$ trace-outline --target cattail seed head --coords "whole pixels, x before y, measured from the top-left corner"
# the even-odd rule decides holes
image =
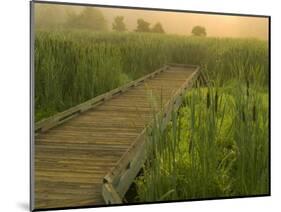
[[[250,86],[248,78],[246,81],[246,85],[247,89],[246,92],[248,98],[249,96],[249,88]]]
[[[246,122],[246,119],[244,109],[242,111],[242,121],[245,122]]]
[[[207,110],[210,106],[210,94],[208,90],[207,97],[206,96],[207,100]]]
[[[192,138],[189,143],[189,150],[188,148],[189,155],[192,151],[193,143]]]
[[[253,106],[253,112],[252,110],[253,116],[253,121],[256,122],[256,114],[257,116],[256,111],[256,105]]]

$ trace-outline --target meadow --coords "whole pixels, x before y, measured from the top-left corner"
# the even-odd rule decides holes
[[[235,39],[203,38],[172,35],[167,35],[148,33],[105,33],[101,32],[81,31],[36,31],[35,36],[35,115],[36,122],[43,119],[119,86],[151,72],[167,63],[176,63],[197,64],[201,66],[203,71],[212,79],[214,79],[221,85],[225,82],[238,76],[243,80],[246,78],[251,82],[255,80],[255,71],[264,76],[259,82],[262,87],[266,87],[268,81],[267,66],[268,68],[267,46],[267,42],[250,39]]]
[[[142,172],[135,181],[137,191],[135,201],[147,202],[155,201],[223,197],[267,194],[269,190],[268,162],[269,158],[268,121],[269,106],[268,97],[268,45],[266,41],[251,39],[212,38],[146,33],[110,33],[83,31],[36,31],[35,44],[35,117],[36,121],[43,119],[147,74],[168,63],[198,64],[207,77],[209,84],[195,87],[187,93],[180,109],[173,112],[172,119],[167,128],[162,131],[161,122],[157,118],[151,129],[152,135],[147,137],[147,141],[151,144],[148,150],[152,152],[145,165]]]
[[[169,125],[164,131],[160,119],[156,118],[150,130],[151,135],[147,137],[147,141],[150,145],[148,151],[150,156],[142,172],[136,181],[136,185],[138,194],[137,201],[146,202],[198,199],[205,198],[265,195],[269,192],[268,164],[269,160],[268,127],[268,96],[266,92],[257,92],[254,87],[236,81],[231,83],[231,86],[199,88],[195,88],[187,94],[179,111],[174,111]]]

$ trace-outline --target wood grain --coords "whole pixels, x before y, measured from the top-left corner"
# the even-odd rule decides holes
[[[57,120],[68,112],[63,112],[49,120],[40,123],[36,129],[45,129],[36,133],[34,162],[35,168],[35,209],[69,207],[90,206],[106,204],[103,195],[107,198],[107,204],[115,200],[120,203],[130,184],[139,170],[144,159],[143,145],[140,145],[140,151],[135,151],[136,159],[128,157],[128,152],[144,132],[147,125],[151,122],[153,111],[158,112],[161,106],[170,106],[166,109],[171,110],[171,105],[179,104],[180,95],[185,91],[191,76],[198,70],[198,66],[184,66],[172,64],[153,74],[130,83],[110,93],[111,97],[93,106],[98,100],[88,102],[82,105],[83,110],[62,122]],[[133,172],[115,168],[125,166],[124,160],[131,159]],[[110,177],[116,181],[116,172],[120,180],[111,184]],[[80,110],[77,106],[69,112]],[[117,95],[112,95],[121,90],[122,92]],[[109,177],[104,179],[105,175]]]

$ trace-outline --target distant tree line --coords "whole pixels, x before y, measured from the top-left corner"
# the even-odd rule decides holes
[[[156,23],[151,29],[150,24],[150,23],[141,18],[137,20],[137,28],[133,31],[138,32],[146,32],[161,33],[165,33],[165,32],[161,23],[159,22]],[[124,22],[124,17],[122,16],[116,16],[112,25],[112,29],[119,32],[123,32],[126,31],[126,26]],[[206,29],[202,26],[196,25],[198,26],[193,27],[193,28],[191,32],[193,36],[198,36],[203,37],[207,36],[207,34]]]
[[[157,22],[151,29],[150,27],[150,23],[142,19],[138,19],[137,22],[137,28],[134,30],[137,32],[146,32],[161,33],[165,33],[164,29],[163,28],[161,23],[159,22]]]
[[[73,10],[69,7],[56,7],[47,5],[43,7],[36,7],[35,14],[35,27],[38,29],[85,29],[97,31],[104,31],[108,30],[107,26],[107,22],[103,14],[99,9],[92,7],[85,7],[78,13]],[[155,23],[152,27],[150,22],[148,22],[141,18],[140,17],[137,21],[135,32],[141,32],[146,33],[150,32],[155,33],[165,33],[165,30],[160,22]],[[112,30],[119,32],[123,32],[127,31],[127,28],[123,16],[116,16],[113,21],[112,26]],[[194,36],[198,36],[203,37],[207,36],[206,29],[202,26],[197,25],[192,28],[191,34]]]
[[[165,33],[165,32],[161,23],[159,22],[157,22],[151,29],[150,27],[150,23],[146,21],[143,19],[138,19],[137,22],[137,28],[133,31],[138,32],[146,32],[161,33]],[[126,31],[126,26],[124,22],[124,17],[122,16],[116,16],[112,25],[112,29],[119,32],[123,32]]]
[[[35,27],[38,29],[85,29],[97,31],[107,31],[107,22],[103,14],[99,9],[92,7],[85,7],[79,12],[76,11],[69,7],[57,7],[49,5],[40,7],[36,7],[35,12]],[[137,28],[133,31],[141,32],[165,33],[162,25],[159,21],[152,27],[150,27],[150,23],[141,18],[137,20]],[[112,28],[114,31],[123,32],[128,30],[124,22],[124,16],[116,16],[112,24]]]

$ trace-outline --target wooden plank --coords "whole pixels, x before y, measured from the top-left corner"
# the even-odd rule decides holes
[[[163,107],[163,123],[168,123],[172,109],[179,107],[184,92],[191,86],[191,82],[199,70],[191,66],[165,66],[164,70],[154,75],[146,76],[134,82],[130,83],[131,87],[127,85],[121,92],[115,90],[113,95],[109,94],[99,105],[92,105],[84,111],[72,114],[78,107],[72,111],[62,112],[67,115],[61,120],[43,124],[43,130],[36,135],[35,140],[35,208],[43,207],[48,208],[58,207],[95,205],[108,203],[113,204],[120,204],[127,190],[143,164],[146,157],[146,150],[145,137],[147,128],[152,122],[153,111],[159,111]],[[41,193],[47,191],[47,195]],[[54,200],[59,199],[59,203]]]
[[[115,192],[122,198],[125,194],[129,187],[131,183],[136,176],[144,162],[146,157],[145,158],[146,147],[145,143],[146,127],[118,162],[114,168],[104,177],[104,182],[107,184],[111,184]],[[199,67],[196,66],[196,70],[191,75],[185,82],[178,91],[169,102],[165,105],[164,112],[164,116],[162,120],[164,128],[170,119],[171,114],[172,110],[176,110],[180,106],[182,99],[182,95],[186,89],[191,87],[193,79],[197,77],[199,73]],[[105,202],[107,197],[104,195]],[[158,116],[160,115],[158,112]]]
[[[183,93],[186,89],[187,88],[191,85],[190,83],[193,78],[198,74],[199,69],[195,69],[197,70],[186,80],[186,82],[174,96],[171,101],[168,102],[165,107],[164,112],[167,113],[173,104],[177,102],[175,98],[181,98],[181,93]],[[121,170],[117,170],[121,167],[125,167],[127,166],[126,161],[130,161],[126,158],[126,154],[130,152],[130,150],[128,150],[127,153],[124,154],[124,158],[120,159],[119,164],[114,168],[113,172],[117,172],[114,174],[116,174]],[[132,149],[136,143],[138,143],[138,139],[137,139],[132,146]],[[124,163],[126,164],[121,164]]]
[[[51,117],[35,123],[35,132],[43,132],[48,130],[58,125],[63,123],[76,116],[83,112],[88,110],[102,103],[102,102],[111,98],[115,95],[126,91],[132,87],[137,85],[142,82],[153,77],[167,69],[167,66],[163,66],[165,67],[159,69],[154,72],[134,81],[131,82],[125,85],[112,90],[106,93],[96,97],[90,100],[78,105],[67,110],[57,114]]]
[[[108,183],[104,183],[102,187],[102,195],[104,199],[106,204],[121,204],[122,202],[122,200],[116,191],[113,187],[112,184]]]

